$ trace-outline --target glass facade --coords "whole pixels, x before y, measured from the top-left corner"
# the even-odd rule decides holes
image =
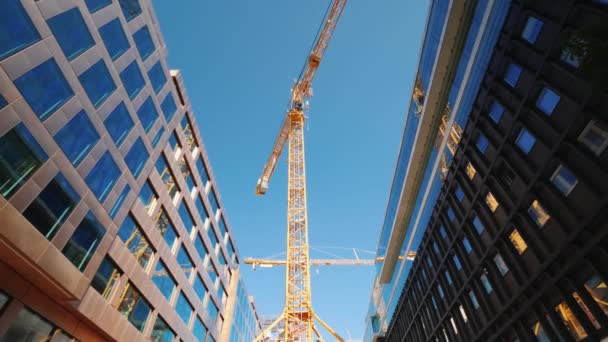
[[[0,7],[3,9],[0,13],[0,59],[3,59],[27,47],[40,40],[40,36],[28,14],[19,1],[9,0],[0,0]]]
[[[141,138],[139,138],[133,145],[125,157],[125,161],[127,165],[133,176],[137,178],[140,174],[145,164],[149,157],[149,154]]]
[[[85,0],[87,7],[91,13],[93,13],[111,4],[113,0]]]
[[[121,174],[120,170],[113,159],[110,153],[106,152],[97,163],[87,176],[86,175],[85,181],[98,200],[103,202],[117,181]]]
[[[137,61],[134,61],[126,67],[119,75],[126,91],[130,99],[134,99],[145,86],[145,81],[138,66]]]
[[[156,94],[157,93],[162,89],[167,80],[164,71],[160,62],[158,62],[152,66],[148,72],[148,75],[153,88]]]
[[[112,78],[106,65],[103,60],[100,60],[92,65],[89,69],[85,71],[78,77],[87,95],[95,108],[97,108],[116,90],[116,86]]]
[[[143,103],[137,111],[137,115],[145,131],[149,132],[155,122],[158,118],[158,113],[154,104],[151,97],[148,97]]]
[[[142,13],[142,10],[138,0],[118,0],[118,2],[124,15],[126,20],[130,21]]]
[[[62,251],[65,257],[73,263],[73,265],[81,271],[85,269],[98,246],[105,233],[105,231],[97,219],[89,212],[78,226]]]
[[[177,110],[177,107],[174,99],[172,94],[170,92],[164,99],[161,104],[161,108],[167,122],[168,122],[172,119],[174,115]]]
[[[104,124],[110,136],[113,140],[116,145],[120,146],[124,140],[128,135],[134,127],[134,123],[129,113],[127,108],[122,101],[108,116],[104,121]]]
[[[146,25],[133,34],[133,38],[137,49],[142,59],[145,60],[154,52],[155,48],[150,32]]]
[[[72,60],[94,45],[93,39],[77,6],[71,9],[55,16],[47,20],[49,26],[61,48],[68,60]]]
[[[121,20],[117,18],[102,26],[99,28],[99,32],[102,39],[110,57],[114,60],[118,59],[121,56],[130,48],[130,45],[120,21]]]
[[[81,161],[85,158],[88,153],[100,139],[99,135],[85,112],[81,111],[62,128],[54,137],[58,144],[75,167],[79,165]]]

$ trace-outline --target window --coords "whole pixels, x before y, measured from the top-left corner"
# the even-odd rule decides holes
[[[499,102],[495,100],[492,104],[489,111],[488,115],[493,122],[497,124],[499,123],[504,113],[504,107]]]
[[[482,133],[479,134],[476,144],[476,146],[480,153],[485,154],[485,153],[487,150],[489,143],[489,142],[486,136]]]
[[[479,308],[479,304],[477,299],[473,291],[471,291],[473,290],[469,291],[469,297],[474,308],[477,309]]]
[[[23,216],[28,219],[35,228],[49,240],[51,240],[66,220],[81,198],[78,195],[65,178],[59,173],[42,191],[34,201],[23,211]]]
[[[458,335],[458,330],[453,317],[450,317],[450,321],[453,329],[456,335]]]
[[[91,13],[93,13],[111,4],[113,0],[85,0],[87,7]]]
[[[498,269],[502,276],[503,275],[504,277],[509,270],[509,269],[504,260],[500,254],[496,254],[494,258],[493,257],[494,262]]]
[[[447,237],[447,233],[443,225],[442,227],[441,225],[440,230],[440,234],[443,239],[446,239]]]
[[[551,181],[554,185],[564,196],[568,196],[573,189],[576,185],[578,181],[576,177],[572,172],[572,171],[562,164],[557,167],[557,168],[551,177]]]
[[[438,246],[436,242],[433,242],[433,248],[434,252],[438,255],[436,256],[440,256],[440,251]]]
[[[202,262],[206,265],[207,260],[207,256],[208,252],[206,247],[201,237],[197,235],[197,237],[194,242],[195,249],[196,249]]]
[[[192,305],[189,302],[185,297],[183,292],[180,292],[176,305],[176,311],[186,326],[189,326],[190,319],[192,315],[193,309]]]
[[[107,256],[102,262],[97,271],[91,283],[91,285],[101,296],[107,300],[113,295],[114,289],[121,275],[120,271],[117,267]]]
[[[460,261],[457,255],[453,255],[453,261],[455,266],[457,270],[461,270],[462,268],[461,262]]]
[[[75,95],[72,90],[59,67],[53,57],[32,69],[13,81],[15,85],[23,96],[36,115],[42,120],[44,120]],[[12,36],[15,31],[15,27],[10,30]],[[3,13],[10,14],[3,9]]]
[[[540,110],[547,115],[551,115],[556,107],[560,100],[560,96],[552,90],[546,87],[542,89],[542,90],[536,102],[536,107]]]
[[[178,138],[176,132],[174,131],[169,138],[169,144],[171,148],[172,152],[173,151],[175,156],[177,157],[181,151],[181,146],[178,140]]]
[[[544,330],[543,326],[541,325],[539,321],[535,323],[530,327],[533,333],[533,334],[538,342],[551,342],[551,340]]]
[[[457,186],[456,190],[455,188],[455,195],[459,202],[463,202],[462,201],[464,198],[464,193],[461,187],[460,186]]]
[[[165,83],[166,83],[167,79],[163,69],[160,61],[157,62],[157,63],[152,66],[148,72],[148,75],[150,79],[150,81],[154,90],[157,94],[162,88]]]
[[[600,324],[594,316],[592,312],[588,307],[580,296],[577,292],[573,292],[572,295],[575,300],[580,307],[583,311],[589,320],[597,330],[601,328]],[[1,304],[0,307],[1,309]]]
[[[50,341],[56,330],[54,326],[43,318],[26,307],[22,307],[17,316],[8,329],[0,341],[4,342],[25,341]]]
[[[160,213],[157,220],[155,224],[157,229],[159,230],[170,250],[172,251],[177,237],[175,230],[164,209],[165,208],[161,208]]]
[[[169,168],[166,161],[164,156],[162,154],[159,157],[155,166],[169,194],[169,198],[174,198],[179,191],[179,189]]]
[[[213,215],[215,215],[219,209],[219,206],[217,198],[215,192],[212,190],[209,195],[208,198],[212,209]]]
[[[485,198],[485,202],[488,207],[490,210],[490,211],[494,213],[499,206],[499,204],[496,199],[494,195],[490,192],[488,192]]]
[[[509,239],[514,247],[520,255],[524,253],[528,246],[523,238],[520,234],[517,229],[513,229],[509,236]]]
[[[528,210],[528,213],[532,219],[539,227],[543,227],[550,218],[550,216],[547,212],[541,205],[538,201],[539,200],[534,200]]]
[[[99,141],[100,137],[84,110],[82,110],[55,134],[54,138],[72,164],[77,167],[87,154],[95,145]]]
[[[95,108],[97,108],[116,90],[116,86],[104,61],[101,59],[78,77],[87,95]]]
[[[189,190],[191,194],[192,193],[195,187],[193,179],[191,175],[191,172],[187,162],[186,163],[186,159],[185,155],[181,155],[183,156],[178,160],[180,170],[185,180]]]
[[[207,230],[207,234],[212,244],[213,248],[217,253],[217,250],[216,249],[219,243],[218,239],[212,226],[210,225],[209,225]]]
[[[134,99],[145,86],[145,81],[138,66],[137,61],[134,61],[131,63],[121,71],[119,76],[130,99]]]
[[[138,0],[118,0],[119,3],[123,13],[127,21],[130,21],[137,16],[142,13],[142,10]]]
[[[529,16],[521,35],[523,39],[527,41],[532,44],[535,43],[541,31],[543,26],[543,22],[534,16]]]
[[[470,254],[472,251],[472,246],[471,246],[469,241],[465,236],[462,241],[464,247],[467,254]]]
[[[193,270],[194,266],[193,265],[190,257],[186,251],[185,250],[183,244],[179,249],[178,251],[177,258],[178,263],[183,271],[187,279],[191,280],[191,275],[193,274]]]
[[[487,293],[490,294],[493,290],[493,289],[489,280],[486,274],[482,274],[480,278],[483,286]]]
[[[510,63],[507,68],[504,75],[504,81],[509,85],[512,87],[515,87],[521,75],[522,71],[522,67],[519,65],[514,63]]]
[[[85,269],[88,263],[95,252],[103,237],[105,232],[101,225],[89,210],[83,221],[78,226],[62,251],[65,257],[69,260],[81,271]]]
[[[4,107],[9,104],[8,103],[4,97],[0,94],[0,109],[4,108]]]
[[[0,14],[0,44],[0,59],[3,59],[27,47],[40,40],[40,37],[28,14],[23,7],[20,1],[8,0],[0,0],[0,6],[2,10]]]
[[[211,323],[212,322],[216,322],[218,314],[218,308],[216,304],[211,300],[210,299],[209,304],[207,307],[207,312],[210,318]]]
[[[149,157],[149,154],[141,138],[138,139],[133,145],[125,157],[125,162],[131,172],[136,179],[143,169],[144,166]]]
[[[450,208],[452,207],[448,208],[447,213],[448,218],[450,221],[454,221],[455,217],[455,214],[452,208]]]
[[[452,283],[453,283],[450,275],[448,271],[446,269],[445,273],[445,277],[448,284],[448,285],[452,285]]]
[[[183,223],[186,229],[187,232],[191,234],[195,228],[195,224],[191,214],[189,210],[186,206],[184,202],[182,201],[181,205],[179,207],[178,212]]]
[[[464,305],[459,305],[459,310],[463,319],[464,323],[466,323],[468,322],[468,318],[465,310],[463,306]]]
[[[198,274],[195,278],[194,285],[194,289],[202,304],[203,302],[204,304],[204,300],[207,293],[207,290],[204,284],[199,275]]]
[[[444,294],[443,290],[440,284],[437,285],[437,290],[441,299],[443,299],[445,295]]]
[[[100,35],[109,54],[112,60],[116,60],[126,52],[130,47],[130,45],[126,36],[120,20],[117,18],[100,27],[99,30]]]
[[[470,162],[466,164],[466,173],[470,180],[471,180],[475,177],[476,173],[476,170]]]
[[[475,216],[473,220],[473,225],[478,234],[482,234],[485,228],[478,216]]]
[[[95,43],[81,14],[77,6],[47,20],[47,22],[60,47],[68,60],[72,60],[94,45]]]
[[[119,211],[124,201],[128,195],[130,191],[130,186],[127,184],[117,199],[115,203],[109,212],[109,213],[113,220]]]
[[[584,286],[596,303],[608,317],[608,287],[604,281],[596,274],[595,274],[587,280]]]
[[[598,122],[591,120],[587,125],[581,134],[578,138],[578,141],[585,145],[587,148],[597,155],[600,155],[608,145],[608,130],[602,125]]]
[[[131,216],[127,216],[118,232],[118,236],[124,243],[126,247],[132,254],[144,270],[146,270],[149,263],[153,256],[154,252],[149,241],[145,236],[142,231],[137,225]]]
[[[161,108],[164,116],[165,116],[167,123],[171,120],[175,113],[177,109],[177,107],[175,101],[171,92],[169,92],[164,99],[161,104]]]
[[[152,147],[155,149],[157,146],[157,145],[165,131],[165,128],[161,126],[157,133],[153,139],[151,143],[152,143]]]
[[[46,154],[42,150],[31,135],[23,125],[24,124],[20,124],[0,138],[0,194],[6,198],[9,198],[37,171],[47,158]]]
[[[534,147],[536,140],[535,136],[529,131],[525,128],[522,128],[516,140],[516,145],[518,146],[520,150],[526,154],[529,154],[533,147]]]
[[[572,336],[576,341],[580,341],[588,336],[585,330],[576,317],[570,308],[565,301],[563,301],[554,308],[558,315],[561,319],[563,324],[565,325]]]
[[[586,57],[584,53],[582,54],[577,54],[572,51],[563,48],[560,55],[560,60],[565,63],[574,68],[579,68],[582,60]],[[582,43],[582,40],[578,40],[581,41]]]
[[[217,285],[218,275],[216,270],[215,267],[211,261],[207,269],[208,273],[208,277],[209,276],[211,280],[213,285],[215,286]]]
[[[181,122],[182,129],[186,138],[186,142],[189,147],[190,151],[193,152],[197,147],[196,139],[193,132],[191,124],[189,120],[188,115],[184,115],[184,116]]]
[[[175,281],[171,275],[168,271],[164,263],[160,259],[156,265],[154,272],[152,274],[152,280],[158,289],[163,295],[168,302],[170,302],[174,290],[177,285]]]
[[[155,48],[151,35],[147,26],[146,25],[133,34],[133,38],[136,45],[138,51],[142,59],[145,60],[154,52]]]
[[[163,318],[159,315],[158,315],[151,334],[151,342],[173,342],[176,335]],[[199,341],[204,341],[203,339]]]
[[[158,197],[154,191],[149,181],[146,181],[142,186],[141,190],[138,197],[149,214],[153,211],[157,202]]]
[[[151,97],[148,97],[140,107],[137,111],[137,115],[139,118],[146,133],[151,129],[158,117],[158,113],[154,104]]]
[[[119,313],[138,329],[139,331],[143,331],[150,313],[152,311],[149,303],[144,298],[139,291],[135,289],[133,285],[129,282],[126,286],[118,308]]]
[[[197,159],[197,161],[196,163],[199,174],[203,183],[203,187],[206,185],[210,178],[209,177],[206,168],[202,159],[203,158],[202,155]]]
[[[122,101],[108,116],[105,120],[104,124],[115,144],[119,147],[135,125],[124,103]]]
[[[106,152],[97,163],[85,178],[85,181],[93,193],[100,202],[103,202],[120,176],[121,172],[108,151]]]
[[[205,341],[205,337],[207,332],[207,330],[201,321],[198,317],[195,321],[193,329],[193,333],[197,341]]]

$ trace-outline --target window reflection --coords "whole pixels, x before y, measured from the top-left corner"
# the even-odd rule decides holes
[[[523,238],[520,234],[517,229],[513,229],[513,230],[509,236],[509,238],[514,247],[520,255],[524,253],[528,246]]]
[[[528,212],[530,216],[533,220],[539,227],[543,227],[550,218],[549,214],[546,211],[540,204],[538,200],[534,200],[530,207],[529,206]]]
[[[563,300],[560,304],[555,307],[555,310],[558,314],[572,336],[577,342],[588,336],[586,332],[572,311],[566,303]]]
[[[598,305],[608,317],[608,289],[605,283],[599,276],[595,275],[589,279],[585,284],[586,289],[593,298]]]
[[[140,292],[134,288],[132,284],[128,283],[125,288],[118,309],[119,313],[135,326],[139,331],[143,331],[147,320],[151,311],[151,308],[147,301],[143,298]]]

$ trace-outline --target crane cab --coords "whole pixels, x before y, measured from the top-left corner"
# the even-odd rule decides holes
[[[266,192],[268,188],[269,184],[267,179],[262,179],[262,178],[258,180],[256,188],[256,194],[259,195],[264,195]]]

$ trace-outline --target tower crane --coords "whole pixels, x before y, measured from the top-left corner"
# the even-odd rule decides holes
[[[255,341],[260,341],[274,326],[283,321],[285,328],[285,341],[291,341],[304,338],[308,341],[312,341],[313,333],[319,338],[321,337],[313,319],[318,322],[339,341],[345,341],[313,312],[311,303],[310,272],[307,221],[304,131],[304,110],[307,110],[307,101],[312,95],[312,83],[327,48],[346,4],[348,0],[332,0],[325,15],[321,28],[318,32],[304,66],[292,89],[288,109],[280,131],[256,188],[256,194],[261,195],[265,194],[274,170],[286,143],[288,140],[288,190],[286,274],[285,307],[277,319],[256,337]]]

